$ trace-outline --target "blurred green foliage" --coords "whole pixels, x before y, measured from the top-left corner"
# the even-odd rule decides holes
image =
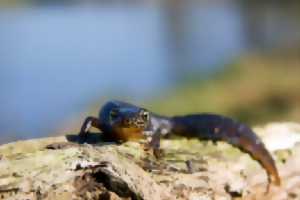
[[[280,52],[269,55],[252,55],[242,58],[215,74],[210,78],[206,80],[190,82],[181,86],[177,87],[159,98],[149,102],[148,105],[149,109],[159,113],[168,115],[194,113],[197,112],[205,112],[216,113],[226,115],[250,124],[260,124],[273,121],[300,121],[300,56],[283,56]]]

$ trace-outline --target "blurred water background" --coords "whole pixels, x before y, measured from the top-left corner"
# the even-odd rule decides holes
[[[0,143],[21,139],[46,136],[55,133],[78,130],[81,122],[86,114],[97,115],[97,110],[105,100],[116,98],[126,100],[146,106],[154,110],[167,114],[180,114],[188,112],[216,112],[234,117],[252,124],[256,124],[272,120],[299,120],[300,88],[300,1],[239,1],[235,0],[213,1],[183,1],[177,0],[137,1],[103,1],[99,0],[81,1],[23,1],[19,1],[0,1],[0,139]]]

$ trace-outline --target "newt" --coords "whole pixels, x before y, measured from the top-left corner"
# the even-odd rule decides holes
[[[228,117],[215,114],[193,114],[182,116],[177,116],[169,117],[156,114],[145,109],[122,101],[108,101],[100,110],[99,117],[87,117],[82,126],[79,135],[82,139],[86,137],[91,127],[98,128],[102,133],[105,139],[112,141],[125,142],[131,140],[136,140],[144,138],[150,138],[149,146],[153,149],[155,155],[159,158],[160,146],[160,138],[168,135],[173,134],[190,138],[197,138],[201,140],[210,140],[214,142],[220,141],[224,141],[238,148],[242,151],[249,154],[253,159],[259,162],[261,166],[265,169],[268,177],[268,189],[271,182],[280,187],[281,181],[274,160],[262,141],[248,126],[232,119]]]

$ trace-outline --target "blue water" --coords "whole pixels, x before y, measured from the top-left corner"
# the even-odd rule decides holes
[[[172,65],[172,56],[169,51],[166,29],[166,20],[161,8],[156,6],[128,6],[124,7],[98,7],[94,8],[84,7],[39,7],[11,10],[3,10],[0,14],[0,113],[0,143],[9,140],[44,136],[62,125],[62,121],[85,110],[89,104],[97,99],[108,98],[118,96],[139,101],[159,94],[174,83],[174,77],[178,74],[182,75],[196,66],[215,70],[210,67],[226,62],[238,54],[244,45],[241,30],[238,14],[235,7],[221,7],[215,6],[207,9],[213,10],[218,9],[214,12],[194,13],[188,21],[186,43],[187,47],[187,64],[179,71],[174,71]]]

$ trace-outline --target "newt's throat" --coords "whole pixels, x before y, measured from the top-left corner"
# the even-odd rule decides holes
[[[125,128],[127,127],[123,127],[121,128],[114,128],[114,130],[113,130],[115,134],[114,134],[116,138],[114,139],[125,141],[131,140],[135,140],[142,139],[144,137],[143,133],[143,129],[134,127]]]

